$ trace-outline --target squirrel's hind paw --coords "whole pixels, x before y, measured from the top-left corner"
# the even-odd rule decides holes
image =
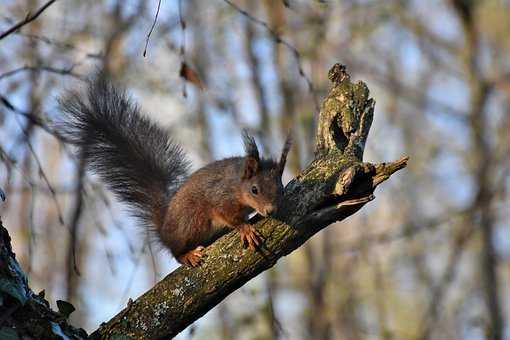
[[[178,257],[177,260],[182,264],[187,265],[192,267],[196,267],[201,264],[202,260],[203,252],[205,248],[202,246],[198,246],[198,247]]]

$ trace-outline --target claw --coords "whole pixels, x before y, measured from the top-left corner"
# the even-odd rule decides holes
[[[197,267],[202,261],[203,252],[205,248],[203,246],[199,246],[194,249],[182,255],[177,258],[178,262],[193,267]]]
[[[243,248],[249,247],[251,250],[255,250],[260,244],[262,238],[260,234],[253,226],[248,224],[244,224],[238,229],[241,239],[241,244]]]

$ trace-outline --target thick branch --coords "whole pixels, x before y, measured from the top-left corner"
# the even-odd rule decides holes
[[[28,285],[28,282],[25,275],[22,271],[11,248],[9,235],[7,231],[2,225],[0,220],[0,339],[61,339],[65,336],[74,339],[85,339],[87,335],[84,330],[75,328],[69,325],[66,320],[66,316],[51,310],[48,303],[44,298],[44,291],[37,295],[32,292]]]
[[[98,338],[109,338],[116,335],[122,335],[134,338],[168,338],[177,334],[220,302],[228,295],[262,272],[273,266],[279,259],[296,249],[316,233],[333,222],[342,220],[358,211],[362,206],[374,198],[373,191],[378,185],[407,164],[407,157],[394,162],[375,165],[362,162],[363,150],[372,120],[374,104],[364,83],[352,84],[343,66],[337,64],[329,71],[333,86],[321,109],[317,140],[317,158],[296,178],[287,185],[282,205],[276,217],[262,219],[255,224],[266,241],[258,252],[242,249],[238,235],[234,232],[227,234],[207,249],[205,262],[198,268],[180,267],[135,301],[130,301],[127,307],[111,320],[103,324],[92,336]]]

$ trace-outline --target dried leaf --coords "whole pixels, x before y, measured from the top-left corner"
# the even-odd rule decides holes
[[[181,63],[180,73],[180,77],[193,84],[199,88],[200,90],[204,90],[204,85],[199,76],[197,72],[190,67],[184,62]]]

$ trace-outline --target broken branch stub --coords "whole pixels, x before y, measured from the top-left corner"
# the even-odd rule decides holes
[[[350,81],[350,76],[346,71],[346,67],[337,63],[329,71],[328,76],[333,84],[331,89],[328,95],[322,103],[317,132],[316,151],[319,155],[325,153],[337,150],[344,154],[357,160],[362,161],[365,144],[372,123],[375,101],[369,97],[369,90],[365,83],[360,81],[355,84]]]

